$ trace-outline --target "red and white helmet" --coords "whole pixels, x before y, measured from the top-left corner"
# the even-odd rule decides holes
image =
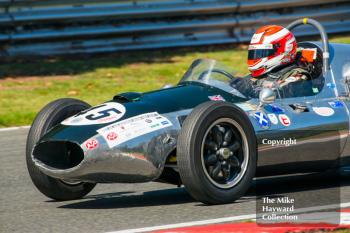
[[[296,40],[293,34],[287,29],[281,26],[275,25],[269,25],[260,28],[256,31],[251,40],[248,50],[248,68],[252,76],[256,77],[266,73],[275,68],[281,65],[291,63],[295,60],[297,49],[297,45]]]

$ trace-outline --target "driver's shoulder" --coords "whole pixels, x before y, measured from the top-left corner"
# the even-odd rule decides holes
[[[300,66],[297,64],[293,63],[293,64],[288,65],[281,68],[277,70],[270,73],[269,76],[272,77],[279,79],[283,78],[282,79],[298,74],[303,74],[309,76],[309,72],[304,67]]]

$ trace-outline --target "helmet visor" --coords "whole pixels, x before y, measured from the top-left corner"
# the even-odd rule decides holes
[[[274,54],[275,53],[275,49],[254,49],[252,50],[248,50],[248,60],[253,60],[262,58],[270,56]]]

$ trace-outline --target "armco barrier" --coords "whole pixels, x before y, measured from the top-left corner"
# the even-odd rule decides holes
[[[308,17],[315,18],[325,25],[328,33],[350,32],[350,0],[286,0],[282,1],[272,0],[249,0],[245,1],[223,0],[142,0],[126,1],[118,0],[114,1],[102,0],[53,0],[49,1],[37,0],[0,0],[0,57],[7,57],[45,55],[43,56],[85,53],[110,52],[114,51],[185,46],[196,46],[212,44],[234,43],[247,41],[258,26],[269,23],[285,25],[297,18]],[[308,27],[298,30],[296,35],[312,35],[317,33]]]

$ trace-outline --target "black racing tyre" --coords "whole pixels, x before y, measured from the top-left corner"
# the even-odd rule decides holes
[[[177,163],[181,179],[185,187],[193,198],[206,204],[220,204],[232,202],[244,195],[250,186],[255,175],[257,160],[257,146],[255,132],[248,117],[243,111],[231,104],[220,101],[210,101],[197,106],[186,118],[178,137],[177,148]]]
[[[68,182],[48,176],[40,171],[34,164],[32,160],[31,155],[34,146],[42,136],[54,126],[58,124],[65,119],[77,113],[90,107],[90,105],[80,100],[68,98],[62,98],[54,101],[45,106],[37,115],[31,127],[27,138],[26,151],[26,159],[28,171],[32,181],[39,191],[48,197],[60,201],[77,199],[82,197],[89,193],[93,189],[96,184],[83,182]]]

